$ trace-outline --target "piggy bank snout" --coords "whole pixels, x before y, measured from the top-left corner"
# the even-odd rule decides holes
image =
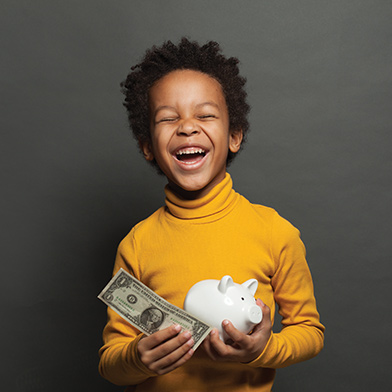
[[[254,324],[257,324],[261,322],[262,320],[262,312],[260,307],[256,305],[252,305],[249,309],[248,311],[249,321]]]

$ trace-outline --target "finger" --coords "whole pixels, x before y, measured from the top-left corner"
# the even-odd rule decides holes
[[[263,306],[265,306],[264,302],[259,298],[256,299],[256,303],[259,307],[263,308]]]
[[[270,311],[270,308],[259,298],[257,298],[256,303],[262,310],[263,314],[264,317],[264,312],[268,313],[269,315]]]
[[[170,365],[163,368],[157,370],[156,372],[158,375],[162,375],[170,372],[181,366],[187,362],[193,355],[194,354],[194,350],[193,349],[189,349],[186,353],[175,362]]]
[[[260,324],[261,328],[270,328],[272,323],[271,322],[270,309],[262,300],[258,298],[256,302],[258,306],[259,305],[261,307],[263,315],[263,318]]]
[[[176,355],[170,357],[170,354],[187,344],[189,346],[188,351],[194,344],[191,333],[188,330],[164,342],[158,346],[150,350],[145,358],[151,363],[158,362],[163,358],[167,357],[172,358]],[[167,366],[172,362],[178,359],[174,358],[166,361],[158,367],[163,367]]]
[[[224,320],[222,323],[223,328],[228,336],[230,337],[233,342],[237,344],[241,344],[248,335],[247,335],[235,328],[233,324],[228,320]]]
[[[218,360],[217,355],[211,344],[211,338],[214,334],[218,335],[218,331],[215,329],[214,328],[203,342],[202,347],[203,345],[203,348],[209,357],[213,360]]]
[[[165,374],[173,370],[182,365],[191,358],[194,352],[192,348],[194,344],[193,339],[188,339],[185,343],[169,354],[161,358],[153,364],[152,368],[156,373],[160,375]]]
[[[173,325],[161,331],[155,333],[142,339],[138,343],[137,350],[141,361],[148,367],[155,362],[180,346],[191,337],[190,333],[177,335],[181,328],[179,325]],[[179,339],[175,339],[179,337]]]
[[[215,360],[221,360],[224,358],[227,360],[234,352],[234,348],[231,346],[226,344],[220,339],[219,334],[217,330],[212,330],[215,332],[210,334],[210,351]]]
[[[140,340],[140,343],[145,350],[150,350],[157,346],[158,346],[167,340],[172,338],[177,335],[178,335],[181,330],[181,326],[176,324],[173,325],[162,330],[156,332],[151,335]]]

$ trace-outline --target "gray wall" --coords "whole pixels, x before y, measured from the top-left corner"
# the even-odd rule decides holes
[[[119,84],[149,46],[185,35],[202,42],[212,39],[221,42],[225,55],[240,57],[242,73],[248,78],[249,99],[252,107],[249,143],[230,169],[237,190],[253,202],[274,207],[301,230],[307,250],[320,312],[327,329],[324,351],[315,359],[279,371],[275,391],[357,391],[388,390],[392,387],[389,368],[391,341],[389,303],[391,296],[391,222],[391,69],[392,8],[390,0],[204,1],[118,1],[42,1],[2,0],[0,4],[1,178],[1,305],[1,391],[121,391],[100,378],[97,372],[98,352],[106,316],[104,305],[95,297],[110,278],[117,244],[135,223],[147,216],[163,203],[163,181],[143,161],[128,130]]]

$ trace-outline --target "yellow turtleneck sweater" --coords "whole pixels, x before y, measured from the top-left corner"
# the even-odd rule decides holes
[[[136,225],[120,244],[115,262],[114,273],[121,267],[128,271],[158,294],[181,309],[188,290],[199,281],[207,279],[220,279],[225,275],[230,275],[236,283],[241,283],[251,278],[257,278],[259,285],[255,297],[260,298],[270,307],[272,319],[275,312],[275,301],[279,306],[279,312],[282,317],[282,331],[272,335],[262,354],[251,363],[214,362],[208,358],[201,346],[185,365],[163,376],[157,376],[146,368],[139,360],[136,349],[141,333],[108,308],[108,322],[103,333],[104,345],[100,350],[100,371],[103,377],[116,384],[129,386],[125,391],[261,391],[271,391],[276,369],[308,359],[318,354],[322,348],[324,327],[320,324],[314,296],[312,280],[305,258],[305,250],[297,229],[270,208],[252,204],[233,190],[230,175],[226,174],[226,178],[201,199],[189,201],[182,200],[165,187],[166,207],[162,207],[148,218]]]

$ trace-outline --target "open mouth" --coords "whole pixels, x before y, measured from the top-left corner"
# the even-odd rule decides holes
[[[194,147],[190,148],[184,148],[177,151],[174,154],[177,160],[186,164],[193,164],[200,161],[205,157],[208,152],[209,151],[207,151],[201,148],[197,148]]]

